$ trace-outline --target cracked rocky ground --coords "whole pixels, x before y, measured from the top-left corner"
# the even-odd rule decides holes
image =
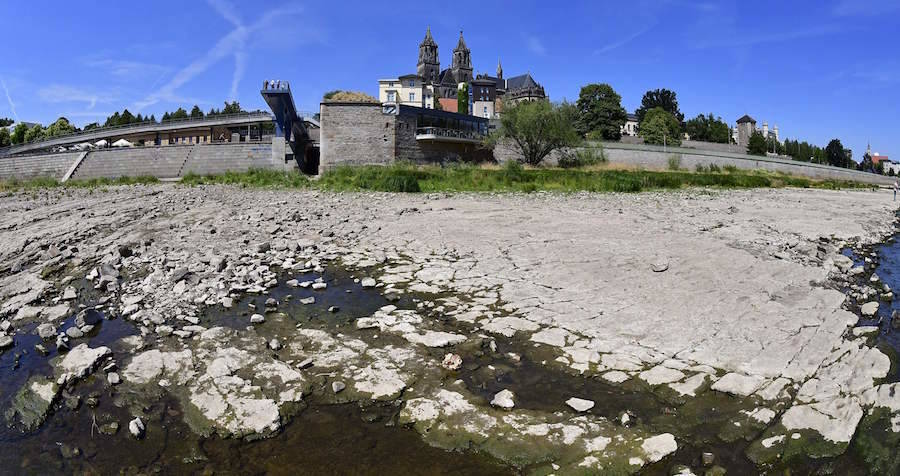
[[[308,423],[302,415],[330,405],[381,409],[376,425],[409,435],[461,461],[484,457],[494,470],[540,474],[723,473],[866,468],[864,457],[847,462],[850,444],[877,426],[894,442],[900,427],[900,402],[888,349],[877,346],[871,332],[857,326],[858,297],[873,294],[874,284],[850,298],[842,291],[854,276],[872,273],[840,252],[884,241],[894,233],[894,206],[886,192],[799,190],[707,191],[625,194],[430,194],[343,194],[166,185],[8,194],[0,199],[0,309],[2,354],[0,408],[10,429],[1,435],[3,468],[42,473],[50,453],[60,458],[55,471],[118,471],[119,466],[147,467],[169,457],[164,448],[102,463],[95,437],[136,448],[153,446],[157,435],[181,427],[185,435],[255,445]],[[230,463],[201,448],[177,457],[180,464],[213,470]],[[62,428],[73,418],[88,418],[91,441],[84,442],[86,427],[71,434],[70,441],[46,441],[47,426]],[[9,450],[35,445],[34,458]],[[456,472],[482,472],[459,463]]]

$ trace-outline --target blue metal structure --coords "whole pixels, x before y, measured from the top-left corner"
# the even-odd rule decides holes
[[[276,137],[284,137],[294,150],[297,144],[304,144],[309,141],[309,135],[302,118],[298,113],[290,89],[290,84],[286,81],[268,80],[263,83],[261,94],[275,116],[275,129]]]

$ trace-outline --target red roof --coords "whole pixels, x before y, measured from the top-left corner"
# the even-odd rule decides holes
[[[443,110],[447,112],[458,112],[458,104],[457,99],[453,98],[438,98],[440,104]]]
[[[884,155],[876,155],[872,157],[872,160],[873,164],[877,164],[882,161],[889,161],[889,157]]]

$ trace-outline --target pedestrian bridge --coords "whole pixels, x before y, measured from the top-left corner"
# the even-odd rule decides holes
[[[289,82],[278,80],[265,80],[260,93],[274,114],[275,138],[283,138],[286,146],[290,147],[290,151],[301,170],[307,173],[317,173],[319,157],[318,150],[318,131],[320,124],[313,114],[298,112],[291,91]]]

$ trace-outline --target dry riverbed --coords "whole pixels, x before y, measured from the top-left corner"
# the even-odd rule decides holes
[[[877,329],[856,326],[875,306],[888,306],[893,294],[877,277],[869,248],[894,234],[895,207],[887,192],[800,190],[706,191],[629,194],[446,195],[344,194],[162,185],[6,194],[0,200],[0,416],[9,427],[0,434],[3,467],[31,473],[178,464],[189,468],[279,472],[260,460],[289,452],[298,465],[322,456],[318,445],[355,470],[418,472],[427,463],[438,473],[742,474],[784,469],[854,472],[891,458],[856,440],[900,441],[900,396],[892,349],[879,343]],[[331,424],[374,441],[367,452],[385,456],[378,461],[332,445]],[[103,458],[115,445],[123,448],[121,458]],[[370,426],[344,425],[341,417]],[[857,249],[856,261],[841,252]]]

